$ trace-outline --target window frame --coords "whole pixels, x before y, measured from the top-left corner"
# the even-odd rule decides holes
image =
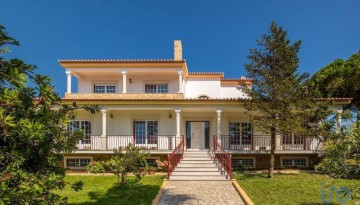
[[[100,94],[110,94],[117,93],[117,89],[118,91],[116,83],[94,83],[93,89],[93,93]],[[104,92],[96,92],[96,87],[98,86],[103,86],[104,88]],[[114,92],[108,92],[108,88],[107,90],[108,87],[114,87]]]
[[[138,120],[133,120],[133,130],[135,145],[156,145],[158,144],[159,128],[159,120],[155,119],[136,119]],[[139,136],[137,133],[137,128],[136,123],[139,122],[145,122],[144,132],[146,132],[145,137],[146,138],[142,138],[138,139],[137,136]],[[148,127],[148,122],[156,122],[156,135],[149,135],[148,132],[149,132]],[[139,139],[140,143],[138,141]]]
[[[247,121],[229,121],[229,141],[231,145],[250,145],[252,144],[253,136],[253,126],[251,122]],[[231,128],[233,127],[230,125],[234,123],[238,123],[239,125],[239,130],[237,131],[238,130],[234,131],[240,133],[237,135],[232,134],[232,132]],[[249,126],[250,124],[250,131],[248,130],[244,130],[243,131],[244,127]],[[250,133],[250,137],[248,138],[244,137],[245,133]]]
[[[145,93],[150,94],[160,94],[169,93],[169,84],[164,82],[165,83],[145,83]],[[156,87],[154,88],[155,92],[149,92],[148,86],[152,86]],[[166,86],[166,92],[160,92],[161,90],[159,87],[161,86]]]
[[[81,170],[86,169],[86,166],[67,166],[67,160],[72,159],[70,160],[76,159],[74,160],[79,159],[83,159],[90,160],[89,164],[90,163],[93,161],[93,157],[91,156],[87,156],[81,155],[83,156],[64,156],[63,162],[64,166],[64,168],[74,169]]]
[[[241,161],[241,164],[244,159],[244,161],[247,160],[251,160],[252,162],[252,166],[246,166],[246,168],[255,168],[255,162],[256,164],[255,160],[256,162],[255,158],[233,158],[232,161],[232,167],[233,165],[233,168],[236,163],[233,162],[236,161]]]
[[[93,125],[92,120],[82,119],[78,119],[74,120],[71,120],[69,123],[69,133],[73,133],[73,131],[71,131],[71,126],[70,124],[74,122],[78,122],[79,123],[78,125],[78,129],[80,129],[86,132],[86,130],[84,130],[82,126],[82,122],[89,122],[90,126],[90,129],[87,131],[91,132],[88,134],[84,133],[84,139],[79,141],[78,143],[85,144],[91,144],[91,137],[93,132],[92,130],[93,128],[92,123]],[[74,131],[76,131],[75,129]]]
[[[308,157],[299,157],[301,156],[297,157],[296,156],[294,157],[281,157],[281,167],[284,168],[292,168],[290,167],[304,168],[308,167],[308,159],[309,161]],[[297,161],[299,160],[303,160],[304,164],[302,165],[298,164],[297,166],[296,160]],[[287,164],[283,162],[286,161],[284,160],[291,161],[291,164]]]

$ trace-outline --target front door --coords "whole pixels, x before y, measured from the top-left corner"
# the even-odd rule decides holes
[[[205,122],[191,122],[191,149],[197,149],[201,150],[204,149],[205,130]]]

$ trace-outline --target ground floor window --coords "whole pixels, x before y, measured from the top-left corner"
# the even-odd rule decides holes
[[[306,159],[300,158],[302,159],[283,159],[282,162],[282,166],[285,167],[305,167],[306,165]]]
[[[230,143],[233,144],[239,144],[237,145],[246,144],[251,144],[252,132],[252,126],[250,122],[230,122],[229,125]]]
[[[232,166],[234,170],[241,171],[241,170],[238,169],[247,168],[253,168],[254,166],[254,160],[252,159],[232,159]]]
[[[86,167],[91,161],[91,159],[66,159],[66,166],[69,167]]]
[[[149,167],[157,167],[156,160],[157,159],[146,159],[147,163]]]
[[[91,136],[91,121],[83,120],[73,120],[75,121],[70,121],[69,128],[70,133],[72,133],[78,130],[82,130],[84,133],[84,140],[81,142],[85,144],[90,144]]]
[[[135,138],[136,144],[157,144],[158,128],[158,121],[152,120],[147,120],[139,121],[141,120],[137,121],[134,121],[134,128]]]

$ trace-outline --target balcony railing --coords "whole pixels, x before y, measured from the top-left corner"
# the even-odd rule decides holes
[[[175,135],[160,135],[156,136],[152,135],[146,136],[122,135],[111,135],[107,136],[91,136],[84,140],[77,142],[77,149],[80,150],[111,150],[111,151],[120,147],[126,147],[129,143],[134,145],[144,150],[174,150],[177,144],[180,143],[180,138],[176,138]]]
[[[269,135],[261,135],[243,136],[239,136],[223,135],[217,138],[217,142],[222,146],[224,150],[260,151],[265,151],[271,149],[270,142],[271,139]],[[288,137],[276,136],[276,150],[298,150],[298,151],[302,150],[315,151],[320,149],[322,145],[321,139],[313,137]]]

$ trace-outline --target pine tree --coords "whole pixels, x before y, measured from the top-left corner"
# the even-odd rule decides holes
[[[273,175],[276,140],[277,136],[285,135],[291,133],[295,133],[302,136],[317,135],[312,131],[319,130],[309,127],[314,126],[312,122],[318,122],[324,113],[317,104],[305,85],[304,82],[308,78],[308,74],[299,74],[297,70],[299,63],[298,53],[300,49],[301,41],[297,41],[292,44],[288,38],[285,30],[274,22],[272,22],[269,29],[269,34],[263,34],[261,38],[257,40],[258,49],[251,49],[248,58],[251,61],[245,65],[249,78],[253,79],[253,83],[252,87],[245,87],[245,92],[252,98],[243,105],[247,110],[256,129],[270,135],[271,139],[270,160],[268,177],[271,178]]]

